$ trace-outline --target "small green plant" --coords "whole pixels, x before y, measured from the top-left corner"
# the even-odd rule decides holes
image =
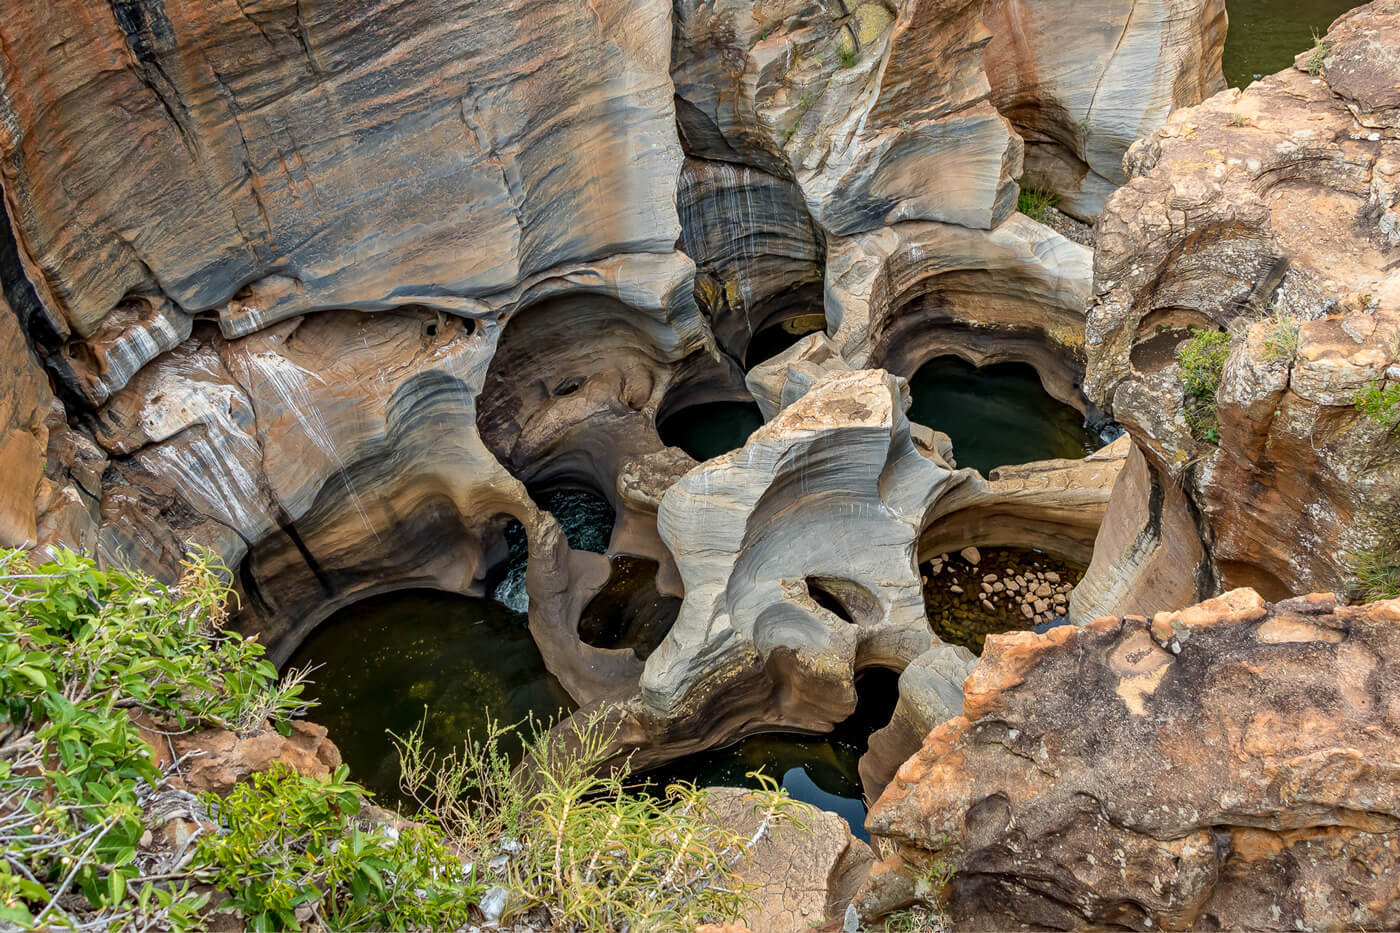
[[[849,68],[855,65],[859,58],[859,51],[854,44],[849,45],[842,45],[838,51],[838,57],[842,68]]]
[[[1313,31],[1314,46],[1306,62],[1305,68],[1309,74],[1316,76],[1321,74],[1328,54],[1330,50],[1320,34]]]
[[[201,839],[196,856],[212,883],[231,894],[228,906],[241,910],[251,930],[280,930],[300,928],[299,910],[328,930],[459,928],[472,920],[471,908],[485,891],[475,880],[475,871],[448,850],[442,834],[429,825],[407,825],[399,829],[359,819],[364,789],[348,781],[344,765],[325,779],[304,777],[278,764],[268,771],[257,773],[222,799],[210,794],[205,803],[224,831]]]
[[[1394,431],[1400,431],[1400,382],[1393,382],[1387,385],[1374,384],[1356,395],[1355,404],[1356,408],[1363,416],[1376,423],[1390,428]]]
[[[1296,357],[1301,323],[1296,318],[1283,309],[1276,306],[1271,309],[1271,316],[1266,324],[1263,339],[1264,356],[1271,361],[1284,361],[1291,362]]]
[[[149,875],[137,862],[137,847],[146,827],[144,808],[163,781],[131,716],[139,713],[147,727],[175,731],[213,725],[244,732],[279,726],[305,707],[299,681],[282,686],[258,643],[224,632],[225,573],[208,553],[191,554],[176,585],[167,587],[141,574],[100,570],[91,559],[61,551],[51,563],[34,567],[22,551],[0,552],[0,814],[0,925],[20,928],[110,926],[188,928],[194,926],[207,896],[191,892],[191,873]]]
[[[1190,338],[1178,348],[1176,355],[1185,389],[1185,416],[1192,435],[1200,440],[1215,444],[1219,442],[1219,428],[1216,397],[1230,349],[1230,335],[1225,332],[1192,327]]]
[[[1364,601],[1400,598],[1400,554],[1391,548],[1385,547],[1351,555],[1352,569],[1357,581],[1358,596]]]
[[[1058,204],[1060,199],[1058,195],[1043,189],[1031,187],[1032,188],[1022,188],[1018,196],[1018,211],[1039,222],[1045,222],[1050,217],[1050,210]]]

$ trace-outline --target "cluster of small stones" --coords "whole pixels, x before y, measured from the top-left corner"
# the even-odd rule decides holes
[[[1084,569],[1054,559],[1043,553],[1018,549],[989,549],[984,553],[975,548],[967,548],[955,555],[941,554],[922,567],[925,604],[931,624],[942,639],[980,651],[986,634],[1049,625],[1066,616],[1070,592],[1081,577]]]

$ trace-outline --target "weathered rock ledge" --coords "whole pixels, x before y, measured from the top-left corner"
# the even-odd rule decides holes
[[[966,683],[961,715],[936,728],[900,770],[869,816],[872,831],[895,839],[911,863],[948,858],[956,869],[948,904],[958,925],[984,930],[1022,923],[1062,930],[1098,924],[1139,930],[1238,927],[1249,929],[1390,929],[1400,920],[1400,600],[1348,608],[1321,594],[1269,604],[1251,590],[1236,590],[1186,610],[1143,617],[1104,617],[1084,627],[989,637],[986,652]]]

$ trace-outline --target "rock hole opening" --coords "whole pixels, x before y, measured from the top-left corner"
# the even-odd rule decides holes
[[[757,787],[757,782],[747,774],[757,770],[779,781],[792,797],[843,817],[857,837],[869,842],[870,837],[864,826],[867,806],[859,772],[859,760],[866,752],[870,735],[890,723],[898,697],[899,672],[872,666],[857,673],[855,681],[857,704],[853,713],[827,734],[769,733],[750,736],[724,748],[689,756],[639,776],[660,790],[673,781],[692,781],[701,786]]]
[[[810,596],[820,606],[844,621],[853,624],[873,624],[879,621],[883,615],[878,601],[872,593],[860,584],[841,578],[822,576],[808,576],[804,581]]]
[[[630,649],[641,660],[648,658],[669,632],[679,614],[682,599],[659,593],[656,586],[657,562],[627,555],[612,558],[612,572],[608,583],[584,608],[578,627],[580,639],[590,646],[607,649]]]
[[[540,508],[550,512],[560,524],[570,547],[575,550],[604,553],[607,549],[616,519],[615,511],[607,498],[596,490],[583,485],[571,484],[528,489],[530,496]]]
[[[756,429],[763,424],[763,417],[757,405],[751,401],[716,401],[687,406],[666,414],[658,423],[658,432],[663,443],[683,450],[697,461],[703,462],[742,447]]]

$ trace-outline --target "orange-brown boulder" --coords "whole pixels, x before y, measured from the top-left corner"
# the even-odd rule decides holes
[[[948,905],[956,922],[971,929],[1005,928],[1015,922],[1056,929],[1108,926],[1135,929],[1393,929],[1400,925],[1400,627],[1400,600],[1346,608],[1325,594],[1270,604],[1246,588],[1179,612],[1143,617],[1104,617],[1082,628],[993,636],[966,685],[963,714],[933,730],[872,809],[869,826],[897,841],[907,862],[924,865],[943,858],[956,870]]]

